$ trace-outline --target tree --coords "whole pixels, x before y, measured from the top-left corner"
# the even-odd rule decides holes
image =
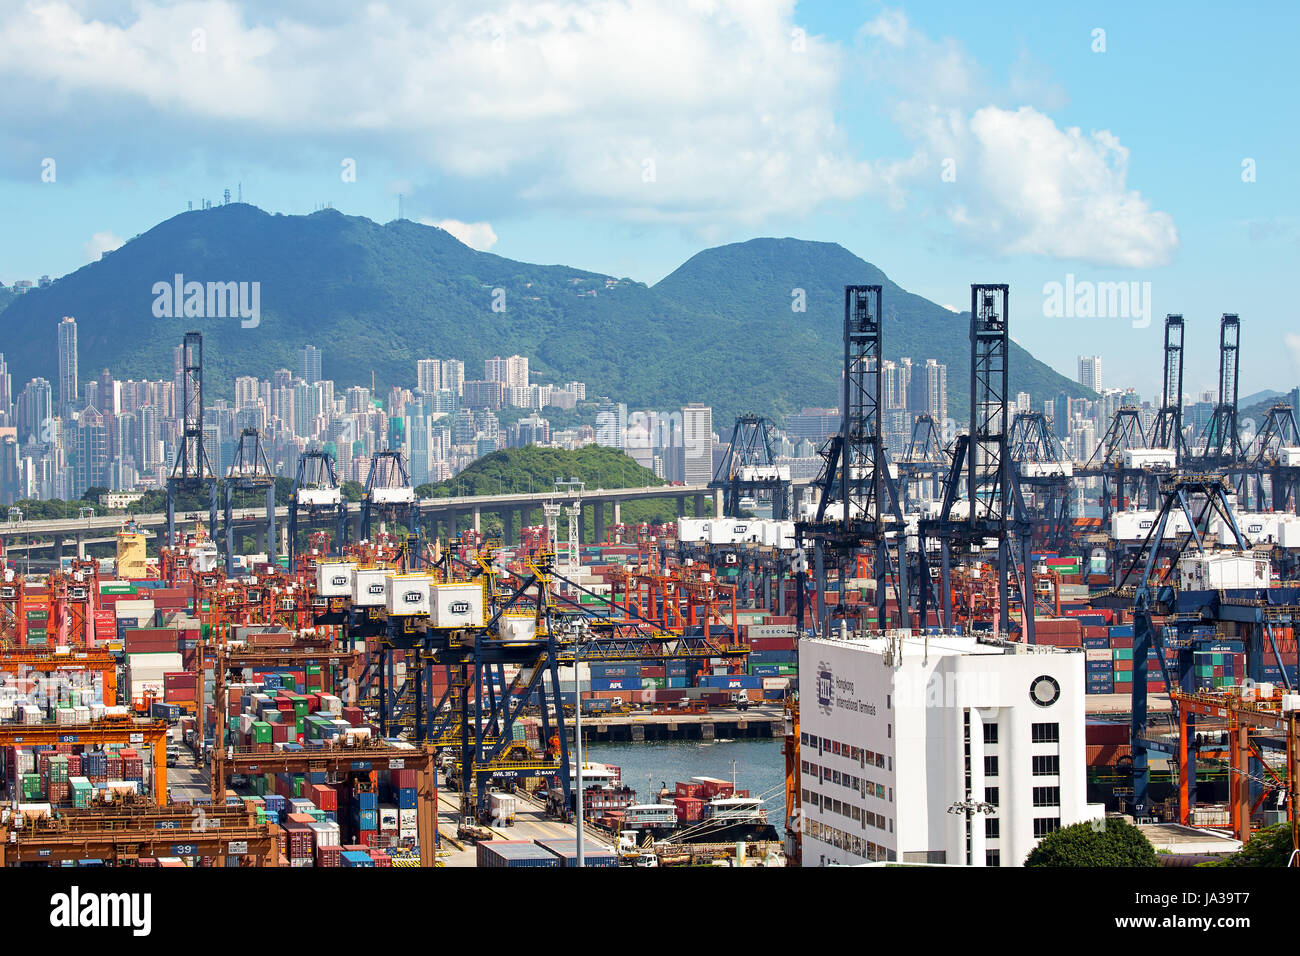
[[[91,502],[98,505],[103,495],[109,493],[109,488],[102,486],[91,486],[82,494],[82,500]]]
[[[1206,866],[1233,867],[1286,867],[1295,848],[1289,823],[1282,823],[1265,828],[1255,833],[1240,851],[1220,860],[1202,864]]]
[[[1156,852],[1145,836],[1137,827],[1119,818],[1108,818],[1102,821],[1079,823],[1056,830],[1044,837],[1026,859],[1025,867],[1154,867],[1158,865]]]

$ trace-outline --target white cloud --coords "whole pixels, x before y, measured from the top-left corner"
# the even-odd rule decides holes
[[[912,28],[901,12],[887,11],[863,28],[862,35],[877,41],[869,58],[868,83],[893,83],[898,89],[893,118],[915,147],[911,158],[888,166],[891,205],[900,210],[915,204],[915,196],[943,211],[954,234],[965,242],[1006,255],[1029,254],[1101,265],[1147,268],[1167,264],[1180,244],[1175,222],[1127,184],[1129,151],[1110,130],[1061,129],[1050,116],[1029,104],[1007,109],[991,101],[1025,94],[1030,84],[1023,77],[1034,68],[1024,57],[1012,70],[1010,92],[994,89],[962,48],[950,40],[934,41]],[[1048,104],[1062,102],[1065,93],[1035,78]]]
[[[423,224],[437,227],[446,231],[462,243],[479,251],[486,251],[496,244],[498,237],[489,222],[467,223],[453,219],[434,220],[428,217],[422,217],[419,221]]]
[[[814,35],[794,43],[794,0],[548,0],[467,0],[305,4],[298,0],[195,0],[168,5],[141,0],[100,21],[69,0],[31,3],[0,21],[0,84],[50,106],[41,127],[77,128],[108,106],[149,117],[138,129],[184,126],[188,143],[283,156],[308,141],[336,171],[340,157],[378,148],[422,166],[432,178],[505,182],[516,204],[561,205],[571,211],[602,211],[630,221],[678,223],[696,228],[807,213],[819,203],[861,195],[874,181],[870,164],[854,159],[833,114],[840,78],[840,48]],[[20,107],[0,107],[0,128],[24,116]]]
[[[1293,367],[1300,370],[1300,334],[1292,333],[1285,333],[1285,342],[1291,356]]]
[[[124,244],[124,240],[108,230],[95,233],[83,246],[86,259],[91,262],[97,261],[103,253],[115,250]]]

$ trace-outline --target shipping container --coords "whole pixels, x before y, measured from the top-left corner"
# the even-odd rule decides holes
[[[559,868],[561,864],[558,856],[543,847],[528,841],[493,841],[479,843],[477,847],[477,866],[482,867],[506,868],[539,867],[548,867]]]

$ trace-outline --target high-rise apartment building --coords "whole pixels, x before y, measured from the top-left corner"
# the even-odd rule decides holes
[[[699,403],[692,403],[682,408],[682,456],[683,462],[682,479],[687,485],[706,484],[713,478],[713,467],[712,408]]]
[[[77,328],[75,318],[64,315],[58,327],[59,403],[60,412],[65,418],[75,405],[79,394]]]
[[[416,362],[416,386],[418,390],[430,394],[442,388],[442,361],[435,359],[423,359]]]
[[[485,370],[484,378],[489,381],[500,381],[508,387],[526,387],[529,383],[529,361],[525,356],[513,355],[505,358],[497,357],[486,359],[484,364]]]
[[[458,397],[462,395],[465,380],[464,365],[462,361],[453,359],[442,361],[442,372],[441,387],[449,390]]]
[[[1099,393],[1102,391],[1102,361],[1100,356],[1078,356],[1078,379],[1079,383]]]
[[[306,345],[299,353],[299,377],[309,384],[313,384],[322,380],[322,353],[320,349],[312,345]]]

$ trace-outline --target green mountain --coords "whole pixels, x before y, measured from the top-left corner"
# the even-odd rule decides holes
[[[761,382],[772,393],[768,408],[781,415],[808,406],[837,406],[843,355],[844,286],[851,284],[881,284],[885,319],[884,350],[887,359],[911,358],[915,367],[932,358],[947,366],[948,414],[961,424],[969,409],[969,311],[958,314],[898,287],[878,268],[833,243],[764,238],[702,251],[654,286],[654,291],[683,307],[692,307],[705,314],[714,334],[730,343],[735,351],[733,371],[738,382]],[[1091,391],[1067,379],[1013,342],[1010,375],[1011,398],[1019,391],[1030,392],[1035,407],[1063,392],[1073,397],[1094,396]],[[1011,319],[1013,335],[1017,317],[1013,309]],[[793,310],[800,300],[806,311]]]
[[[950,414],[957,418],[966,407],[967,320],[896,287],[876,268],[836,244],[764,239],[703,251],[653,287],[564,266],[527,264],[470,249],[442,230],[400,219],[385,225],[327,210],[307,216],[272,215],[244,203],[179,214],[55,283],[14,298],[3,311],[4,349],[17,389],[34,375],[56,380],[56,325],[63,314],[77,317],[82,380],[108,367],[117,378],[171,378],[174,348],[188,329],[203,331],[206,395],[231,398],[237,374],[267,378],[280,366],[297,370],[297,352],[307,343],[324,349],[323,373],[343,387],[374,381],[381,395],[393,384],[412,385],[416,360],[427,357],[462,358],[470,380],[480,376],[484,357],[517,353],[529,356],[535,382],[586,381],[590,395],[609,395],[634,407],[668,412],[691,400],[712,404],[719,429],[744,410],[780,417],[805,405],[837,406],[840,373],[843,284],[876,281],[885,285],[888,354],[947,362]],[[176,275],[185,283],[258,282],[260,314],[255,328],[235,317],[160,317]],[[1013,360],[1012,391],[1029,390],[1037,403],[1062,391],[1081,396],[1085,391],[1017,348]],[[806,291],[807,312],[791,312],[793,288]]]

